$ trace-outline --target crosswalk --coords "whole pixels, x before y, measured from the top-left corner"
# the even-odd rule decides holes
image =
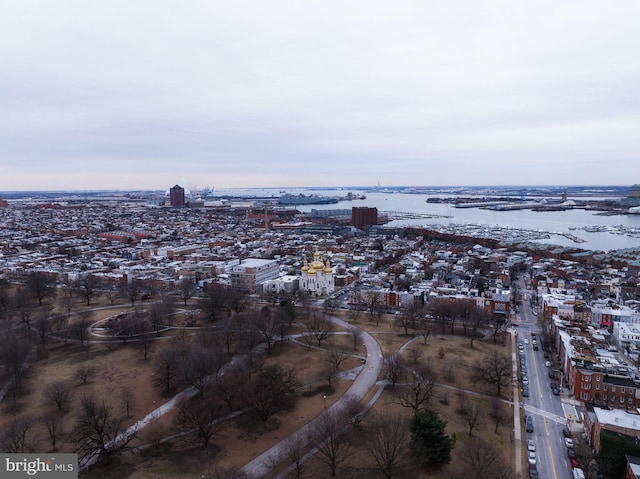
[[[566,418],[549,412],[543,410],[530,405],[525,404],[524,409],[526,413],[538,415],[560,424],[566,424],[567,420]]]

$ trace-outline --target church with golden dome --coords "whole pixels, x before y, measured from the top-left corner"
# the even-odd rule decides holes
[[[300,289],[308,293],[313,296],[323,296],[333,293],[335,288],[333,268],[330,265],[329,260],[323,262],[320,257],[320,253],[315,251],[313,260],[309,265],[306,259],[301,270]]]

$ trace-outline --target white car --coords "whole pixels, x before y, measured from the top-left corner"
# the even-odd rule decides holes
[[[527,447],[528,451],[533,452],[535,452],[535,444],[533,440],[528,440],[527,443]]]
[[[565,438],[565,444],[567,448],[573,448],[574,445],[573,442],[572,438]]]
[[[525,376],[523,376],[522,381],[523,384],[528,384],[528,382],[529,382],[527,377]]]
[[[527,344],[529,344],[529,340],[528,339],[524,339],[524,343]]]
[[[536,453],[534,452],[529,452],[528,455],[528,460],[529,464],[536,464],[537,460]]]
[[[549,367],[551,366],[551,362],[547,360],[545,363],[546,366]]]

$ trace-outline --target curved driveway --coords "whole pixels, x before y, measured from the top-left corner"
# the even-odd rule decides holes
[[[375,384],[382,369],[383,357],[379,344],[371,335],[364,330],[360,330],[362,334],[362,340],[367,352],[366,363],[346,393],[324,412],[301,428],[296,433],[301,441],[308,441],[312,431],[317,430],[322,420],[323,415],[332,412],[338,413],[343,406],[347,395],[361,400]],[[242,468],[241,472],[247,473],[252,477],[261,477],[268,473],[271,468],[282,460],[284,452],[284,445],[288,439],[287,437],[258,456]],[[347,328],[355,327],[336,317],[328,318],[335,324]]]

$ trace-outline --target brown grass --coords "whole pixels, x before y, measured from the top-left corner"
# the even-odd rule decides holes
[[[159,419],[142,431],[135,445],[153,444],[139,452],[116,459],[110,465],[91,468],[86,477],[100,477],[137,479],[158,478],[200,478],[203,471],[213,465],[231,468],[238,468],[315,417],[342,395],[351,384],[345,380],[334,380],[330,389],[320,373],[326,366],[326,352],[310,349],[290,341],[274,344],[273,352],[265,361],[291,364],[295,366],[298,378],[304,386],[299,392],[299,400],[292,410],[279,414],[265,427],[257,428],[247,425],[243,418],[225,422],[215,436],[213,445],[207,450],[187,445],[182,439],[160,443],[161,439],[172,434],[171,414]],[[120,411],[120,393],[125,388],[130,388],[134,396],[133,417],[126,420],[126,425],[132,424],[166,401],[151,384],[150,372],[155,344],[146,362],[139,348],[131,344],[109,348],[103,345],[92,345],[84,347],[51,342],[39,355],[39,359],[29,367],[30,374],[22,404],[30,404],[29,413],[40,414],[52,406],[43,403],[42,390],[50,383],[63,379],[74,380],[77,385],[74,390],[75,404],[83,394],[93,393],[111,406]],[[458,437],[452,463],[439,469],[421,469],[411,461],[407,461],[407,477],[436,478],[460,473],[460,462],[455,454],[469,437],[464,419],[456,410],[459,399],[458,387],[489,395],[494,392],[490,387],[471,383],[469,376],[470,366],[495,348],[508,354],[508,346],[477,340],[472,349],[467,338],[432,335],[425,346],[421,338],[412,343],[412,347],[420,348],[422,352],[421,362],[430,362],[445,387],[440,387],[430,405],[448,422],[447,432]],[[379,477],[366,447],[367,428],[366,423],[351,436],[355,451],[338,476],[344,478]],[[392,329],[390,318],[385,318],[377,325],[364,315],[355,325],[372,332],[386,354],[396,352],[409,338]],[[511,426],[504,426],[494,435],[492,423],[486,418],[484,425],[474,433],[499,446],[508,464],[512,464]],[[398,405],[394,391],[384,391],[373,410],[397,410],[410,417],[410,411]],[[323,347],[353,352],[351,337],[347,335],[333,335],[323,342]],[[323,478],[328,476],[328,468],[315,457],[305,464],[305,478]],[[75,368],[86,362],[95,366],[97,371],[88,385],[81,384],[74,379]],[[6,398],[0,417],[0,428],[10,419],[12,414]],[[104,318],[127,307],[118,305],[112,310],[96,313],[92,321]],[[340,370],[346,370],[360,365],[359,359],[351,358],[343,362]],[[73,426],[73,409],[64,419],[67,432]],[[486,404],[488,399],[468,396],[468,400]],[[60,450],[73,451],[72,443],[64,443]],[[48,450],[48,444],[43,439],[42,450]],[[363,354],[365,350],[360,346],[358,353]],[[44,438],[44,430],[38,432]]]

